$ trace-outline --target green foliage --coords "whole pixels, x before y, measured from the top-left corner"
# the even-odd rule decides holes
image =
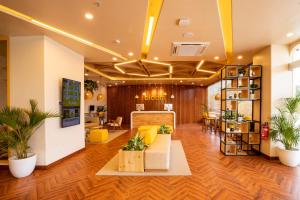
[[[144,150],[147,146],[146,143],[145,145],[143,139],[139,134],[138,132],[135,136],[130,139],[129,140],[127,144],[122,146],[122,150],[129,151],[140,151]]]
[[[28,146],[28,142],[31,137],[37,128],[41,126],[42,122],[47,118],[58,117],[58,115],[46,112],[41,112],[38,108],[37,102],[34,100],[30,100],[30,108],[29,110],[21,108],[8,107],[4,107],[4,108],[0,110],[0,124],[2,127],[0,131],[0,136],[1,152],[5,152],[3,153],[6,154],[8,149],[12,150],[12,151],[16,156],[19,159],[27,158],[27,152],[30,147]]]
[[[159,134],[170,134],[171,132],[170,128],[165,125],[161,125],[159,130]]]
[[[94,93],[94,91],[98,90],[98,85],[96,81],[90,80],[85,80],[84,83],[84,87],[86,91],[90,91],[90,92]]]
[[[271,129],[270,136],[272,140],[276,142],[280,142],[284,145],[286,150],[295,150],[300,140],[300,127],[296,125],[296,123],[298,119],[297,115],[297,111],[299,107],[300,101],[300,97],[298,94],[296,97],[283,99],[285,100],[284,101],[282,108],[277,108],[278,112],[278,114],[272,116],[271,121]]]

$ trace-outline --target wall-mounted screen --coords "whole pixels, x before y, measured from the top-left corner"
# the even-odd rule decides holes
[[[77,81],[72,80],[63,78],[62,83],[62,123],[61,123],[63,128],[80,124],[80,109],[81,89],[81,83]]]
[[[164,110],[170,111],[173,110],[173,104],[164,104]]]
[[[136,109],[137,111],[141,111],[144,110],[144,104],[136,104]]]

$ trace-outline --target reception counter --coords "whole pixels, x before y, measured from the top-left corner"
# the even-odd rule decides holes
[[[176,113],[173,111],[134,111],[132,112],[131,113],[131,129],[140,127],[138,126],[147,125],[161,125],[165,124],[166,125],[170,125],[174,127],[175,130],[176,126]]]

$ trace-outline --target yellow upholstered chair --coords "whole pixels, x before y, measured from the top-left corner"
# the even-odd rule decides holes
[[[89,141],[89,142],[96,143],[96,142],[101,143],[105,142],[108,138],[108,130],[106,129],[92,129],[90,132],[88,137]]]

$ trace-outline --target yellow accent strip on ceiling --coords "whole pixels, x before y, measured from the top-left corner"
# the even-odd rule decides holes
[[[2,5],[0,5],[0,12],[2,12],[17,18],[35,25],[42,28],[56,33],[66,37],[74,40],[81,43],[99,50],[109,54],[117,57],[124,60],[127,60],[127,58],[118,53],[104,47],[82,38],[52,26],[42,22],[27,15],[26,15],[14,10]]]
[[[224,46],[227,59],[227,64],[229,64],[232,62],[233,58],[233,35],[232,16],[232,0],[217,0],[221,27],[222,31],[223,37]]]
[[[146,18],[146,23],[145,23],[143,39],[142,48],[142,53],[141,57],[143,58],[147,58],[147,55],[149,51],[153,37],[156,27],[160,13],[163,4],[163,0],[148,0],[148,6]]]

